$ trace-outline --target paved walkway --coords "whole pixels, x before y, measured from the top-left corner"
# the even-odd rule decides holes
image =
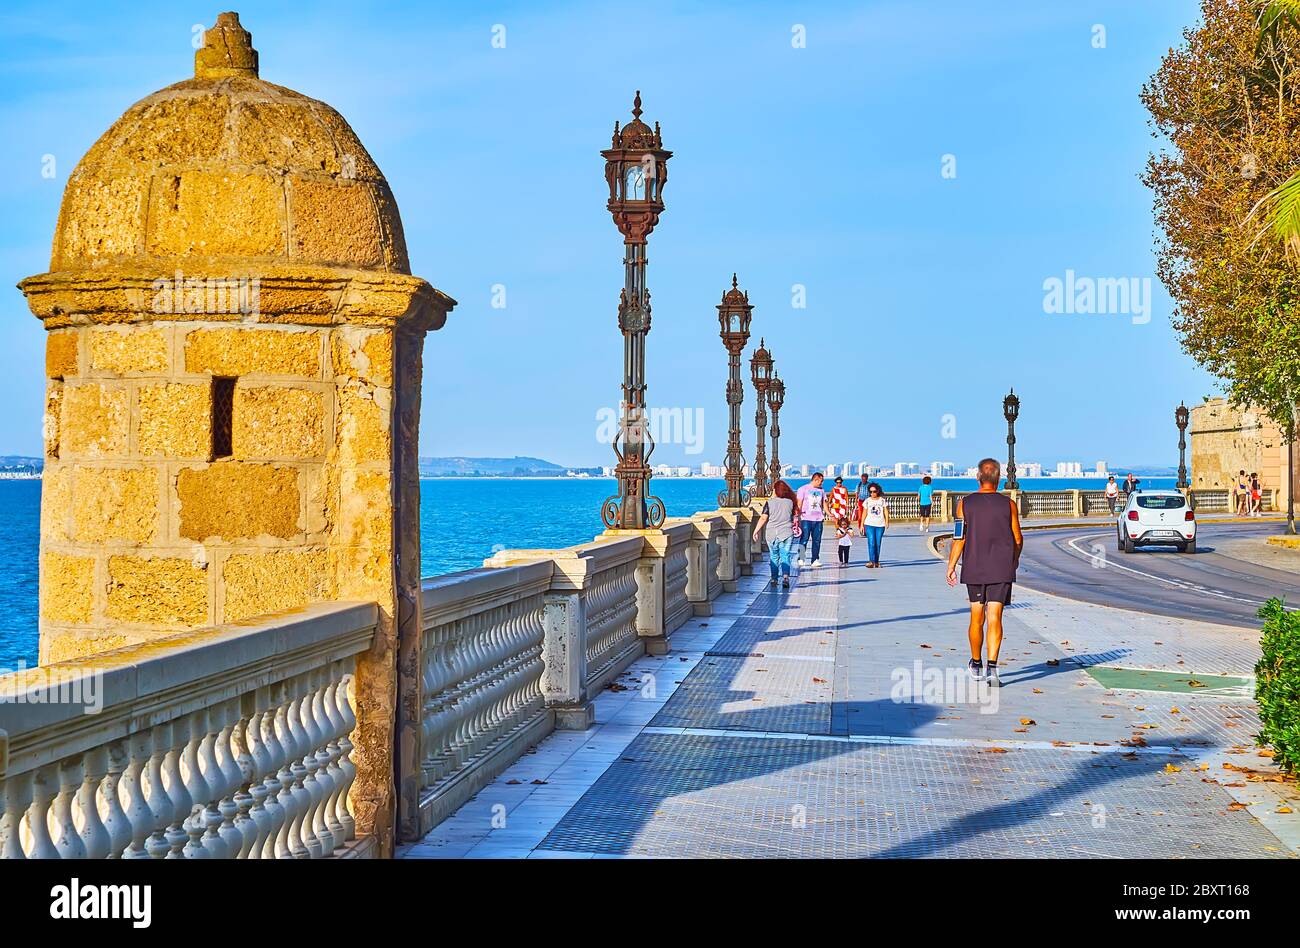
[[[1250,743],[1258,726],[1246,678],[1258,653],[1251,631],[1119,611],[1020,590],[1006,616],[1002,690],[973,687],[965,676],[965,598],[943,582],[943,567],[912,528],[898,526],[885,541],[883,570],[863,568],[864,541],[857,539],[851,567],[828,566],[803,572],[791,592],[769,591],[764,574],[744,579],[740,592],[717,601],[714,616],[693,620],[673,635],[671,655],[641,659],[596,702],[597,726],[586,732],[553,734],[419,843],[403,850],[406,857],[538,858],[830,856],[1293,857],[1300,848],[1300,817],[1278,810],[1300,810],[1295,786],[1261,781],[1252,771],[1273,772]]]

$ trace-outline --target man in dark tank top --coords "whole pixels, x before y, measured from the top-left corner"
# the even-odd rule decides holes
[[[1004,607],[1009,604],[1023,543],[1017,506],[997,489],[1001,475],[1000,463],[991,457],[979,462],[979,491],[960,499],[956,513],[954,535],[948,559],[947,580],[950,586],[956,586],[959,561],[961,565],[961,581],[967,587],[970,610],[968,634],[972,658],[969,663],[970,674],[977,680],[986,677],[991,685],[999,686],[998,661],[1003,632],[1002,618]],[[988,649],[987,676],[982,658],[986,625]]]

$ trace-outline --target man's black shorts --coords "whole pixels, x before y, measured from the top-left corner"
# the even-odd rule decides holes
[[[968,598],[971,603],[1000,603],[1004,605],[1010,605],[1013,583],[995,583],[993,584],[967,584]]]
[[[931,517],[932,509],[932,504],[921,504],[919,508],[920,517],[929,519]]]

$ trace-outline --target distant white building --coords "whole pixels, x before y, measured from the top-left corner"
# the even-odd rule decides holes
[[[941,461],[932,461],[929,468],[929,472],[931,476],[937,478],[954,476],[956,472],[956,467],[953,462]]]
[[[915,476],[920,473],[920,465],[916,462],[896,462],[894,466],[894,471],[893,476],[900,477]]]
[[[1022,468],[1022,476],[1029,478],[1040,478],[1044,475],[1041,463],[1035,462],[1026,462]]]
[[[721,465],[717,465],[705,462],[701,464],[701,474],[706,477],[721,477],[725,476],[726,471],[725,467]]]
[[[1096,473],[1100,476],[1109,476],[1108,462],[1104,460],[1098,460],[1096,464]]]
[[[800,470],[801,476],[806,478],[810,476],[810,466],[807,464],[802,464]]]
[[[1061,477],[1082,477],[1083,471],[1081,462],[1075,461],[1061,461],[1057,463],[1054,476]]]

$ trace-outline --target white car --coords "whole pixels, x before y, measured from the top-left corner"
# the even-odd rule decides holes
[[[1138,545],[1174,545],[1182,552],[1192,554],[1196,553],[1196,536],[1197,528],[1195,515],[1183,494],[1175,490],[1147,490],[1139,489],[1130,493],[1126,504],[1117,521],[1117,548],[1126,553],[1133,553]]]

